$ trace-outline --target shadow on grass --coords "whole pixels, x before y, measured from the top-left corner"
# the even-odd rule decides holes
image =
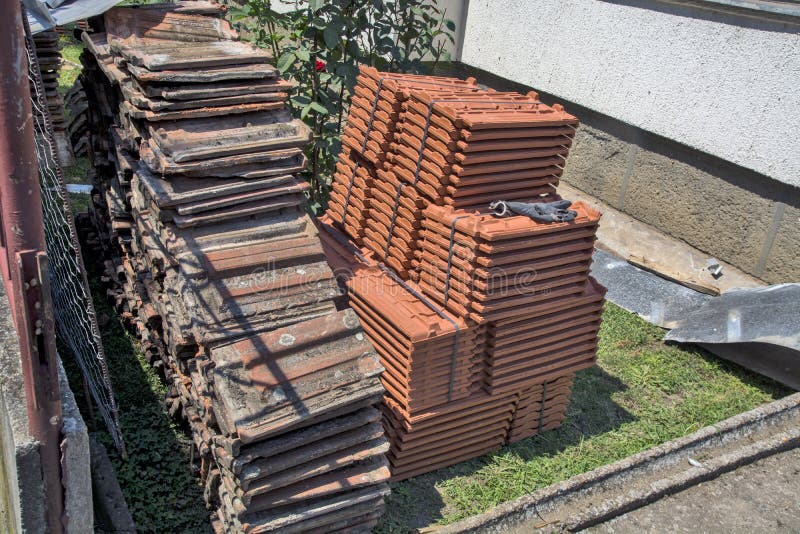
[[[78,367],[71,355],[63,355],[64,363],[81,412],[94,435],[107,449],[129,508],[139,532],[210,532],[208,520],[209,512],[204,508],[202,489],[191,459],[191,442],[185,431],[173,422],[163,406],[166,387],[138,349],[136,342],[126,331],[119,317],[104,300],[102,289],[93,283],[92,288],[95,305],[101,326],[102,339],[112,383],[119,408],[119,418],[128,455],[127,460],[123,459],[116,449],[102,419],[95,407],[93,422],[89,416],[89,407]]]
[[[376,530],[381,533],[412,532],[444,519],[445,504],[438,488],[452,480],[468,478],[490,464],[499,465],[509,462],[513,463],[524,462],[537,457],[552,456],[594,435],[604,434],[636,419],[631,414],[611,399],[613,394],[626,390],[625,384],[596,365],[577,374],[566,419],[560,428],[509,445],[489,454],[392,485],[392,493],[386,500],[387,510]],[[531,481],[531,490],[540,483]]]
[[[738,379],[744,384],[756,389],[762,393],[776,399],[794,393],[793,389],[765,375],[760,374],[735,362],[722,357],[699,345],[687,343],[680,343],[672,341],[665,341],[665,346],[685,351],[691,351],[722,371]],[[784,350],[783,346],[775,346],[775,351]],[[746,349],[747,342],[740,344]]]

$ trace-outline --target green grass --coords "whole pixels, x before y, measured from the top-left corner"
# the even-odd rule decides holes
[[[84,45],[69,35],[65,35],[60,38],[60,43],[62,47],[61,54],[63,60],[59,74],[59,83],[58,90],[63,95],[70,89],[81,72],[80,55],[84,48]]]
[[[90,167],[90,163],[87,157],[75,158],[75,164],[63,168],[64,176],[66,184],[85,184],[89,183],[88,176],[88,171]],[[75,214],[87,211],[91,203],[91,195],[74,193],[69,193],[70,203],[73,213]]]
[[[499,451],[465,463],[393,485],[393,491],[387,502],[387,511],[378,528],[378,532],[405,532],[434,523],[447,524],[484,511],[494,506],[673,439],[788,394],[788,390],[773,382],[699,350],[682,348],[661,342],[664,331],[608,302],[605,310],[598,355],[598,365],[577,375],[567,419],[561,428],[509,446]]]
[[[61,36],[60,43],[62,47],[61,52],[63,61],[59,75],[59,92],[63,95],[70,89],[79,75],[82,69],[79,58],[84,48],[82,43],[74,39],[71,35],[66,34]],[[88,171],[90,167],[90,163],[87,157],[75,158],[73,165],[63,168],[65,184],[88,184]],[[86,212],[92,199],[89,195],[70,194],[70,203],[72,207],[73,213]],[[69,110],[65,108],[64,111],[68,118]]]
[[[124,460],[116,449],[102,420],[95,410],[96,420],[90,420],[79,372],[74,361],[64,356],[65,366],[80,409],[94,435],[107,449],[127,503],[139,532],[178,532],[197,533],[210,531],[207,511],[204,505],[202,488],[191,463],[191,441],[185,430],[175,424],[166,412],[163,403],[166,386],[141,353],[135,339],[126,332],[117,315],[102,297],[104,292],[95,285],[93,291],[98,317],[105,326],[101,327],[102,339],[113,387],[119,407],[119,417],[128,457]]]
[[[82,184],[86,184],[90,183],[88,177],[88,172],[91,167],[88,157],[83,157],[79,158],[76,158],[74,164],[63,168],[65,183]]]

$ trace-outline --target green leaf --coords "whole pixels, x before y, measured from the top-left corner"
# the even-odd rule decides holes
[[[318,215],[322,210],[322,205],[320,202],[310,203],[309,207],[314,215]]]
[[[321,105],[320,103],[316,102],[311,102],[310,107],[312,109],[318,113],[322,115],[327,115],[329,114],[328,109]]]
[[[236,22],[240,21],[244,19],[250,15],[250,11],[249,6],[244,6],[242,7],[234,7],[229,10],[229,16],[232,21]]]
[[[323,36],[326,46],[330,49],[336,48],[340,42],[339,34],[336,29],[328,25],[323,31]]]
[[[320,17],[315,17],[309,22],[309,26],[317,30],[323,30],[327,27],[327,22],[324,18]]]
[[[283,73],[287,71],[290,68],[297,58],[296,59],[295,53],[288,53],[282,54],[278,60],[276,65],[280,72]]]
[[[443,42],[452,41],[457,27],[437,0],[308,0],[297,9],[280,14],[271,9],[278,2],[297,4],[286,0],[246,0],[244,8],[231,7],[229,13],[247,32],[247,38],[257,45],[280,50],[275,64],[283,75],[295,84],[288,106],[293,115],[302,119],[314,129],[314,141],[308,149],[315,159],[314,189],[309,195],[313,202],[328,203],[325,185],[333,172],[336,155],[341,148],[339,116],[346,113],[356,82],[359,64],[370,65],[382,70],[402,72],[423,72],[427,66],[420,59],[448,60],[449,56],[443,49]],[[315,72],[313,62],[317,58],[328,64],[323,72]],[[318,83],[312,95],[315,77]]]
[[[355,74],[355,66],[351,64],[344,63],[337,66],[335,70],[335,74],[341,77],[346,77]]]
[[[300,106],[304,106],[308,105],[311,101],[311,99],[308,95],[302,94],[298,94],[291,98],[292,102]]]

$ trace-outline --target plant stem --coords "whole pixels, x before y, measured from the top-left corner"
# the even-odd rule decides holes
[[[312,148],[312,197],[315,202],[320,198],[318,168],[319,152],[319,148],[318,144],[321,137],[321,130],[320,115],[316,110],[312,110],[314,123],[313,130],[314,138]],[[318,92],[319,86],[319,74],[316,68],[319,30],[314,29],[314,41],[310,56],[309,66],[312,76],[312,101],[319,103],[319,96]],[[312,9],[309,5],[309,20],[313,20],[314,14]]]

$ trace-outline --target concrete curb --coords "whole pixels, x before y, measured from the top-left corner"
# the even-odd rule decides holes
[[[105,533],[136,533],[136,527],[131,515],[117,479],[116,474],[104,446],[97,441],[94,437],[90,437],[91,462],[92,466],[92,480],[95,509],[96,532]]]
[[[58,371],[62,402],[62,440],[61,444],[62,460],[62,479],[65,495],[64,511],[66,518],[66,534],[79,534],[92,531],[94,524],[92,493],[89,438],[86,425],[80,413],[60,358],[59,357]]]
[[[614,485],[620,488],[615,498],[605,500],[581,513],[567,514],[563,520],[540,525],[550,530],[579,530],[612,518],[703,481],[715,478],[723,473],[770,455],[800,446],[800,431],[796,428],[778,432],[758,441],[744,443],[734,450],[722,454],[700,467],[692,467],[680,473],[659,479],[643,492],[625,491],[635,480],[686,460],[687,456],[733,444],[771,426],[777,426],[794,418],[800,418],[800,392],[701,429],[694,433],[671,441],[616,462],[550,486],[457,523],[433,530],[438,533],[477,532],[507,532],[524,523],[540,519],[542,514],[554,514],[558,508],[568,508],[569,504],[579,499],[590,497]]]

